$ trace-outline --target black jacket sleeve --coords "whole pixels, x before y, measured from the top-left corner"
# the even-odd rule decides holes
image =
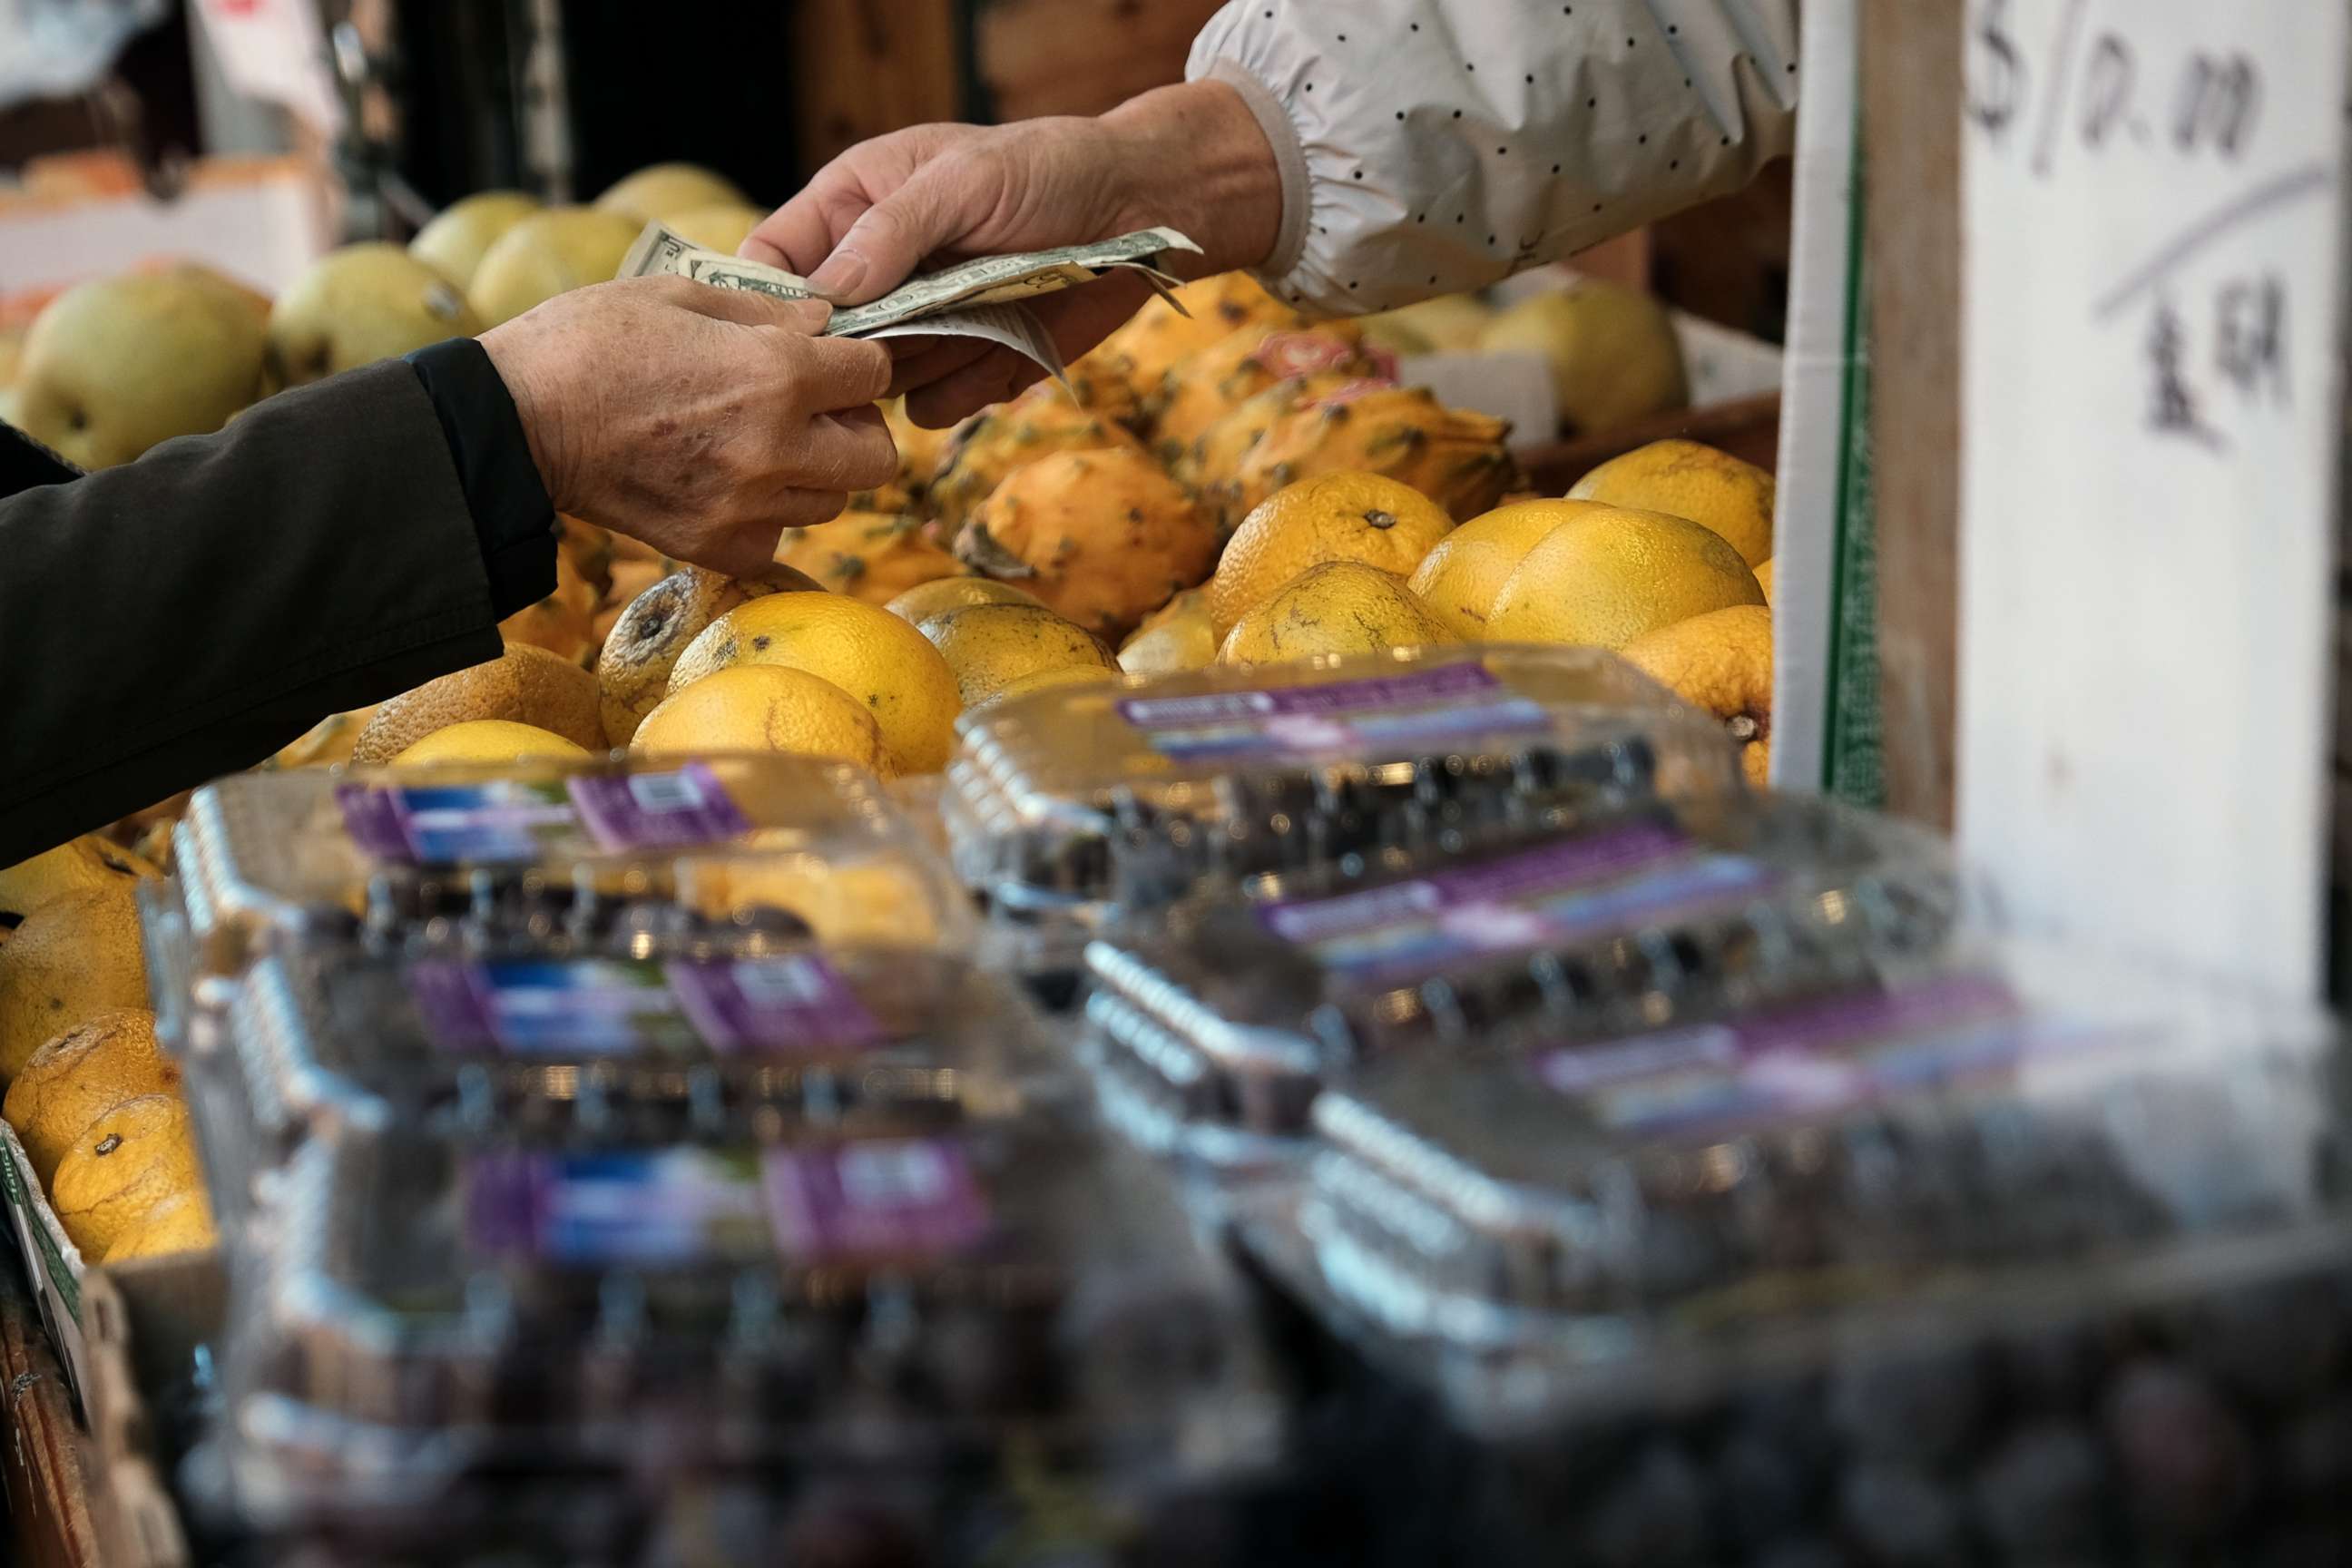
[[[12,676],[0,712],[0,866],[268,755],[326,714],[379,701],[441,674],[499,656],[498,620],[552,589],[554,549],[544,490],[519,483],[510,461],[520,437],[510,402],[501,408],[510,432],[479,423],[445,430],[435,369],[390,361],[277,395],[252,408],[220,434],[167,441],[131,465],[22,489],[0,500],[0,668]],[[0,430],[19,450],[4,465],[22,477],[28,443]],[[496,374],[483,357],[452,373],[458,378]],[[469,462],[462,441],[481,443]]]

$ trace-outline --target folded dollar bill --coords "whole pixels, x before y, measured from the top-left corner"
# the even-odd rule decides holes
[[[829,335],[857,336],[975,307],[1011,303],[1086,282],[1115,270],[1134,270],[1160,288],[1171,288],[1178,280],[1159,264],[1170,252],[1199,253],[1199,247],[1174,229],[1151,228],[1098,242],[1037,252],[976,258],[908,281],[874,302],[836,311],[825,329]],[[656,221],[648,224],[623,260],[616,276],[626,278],[669,272],[718,287],[752,289],[788,299],[818,297],[804,279],[784,269],[698,247]]]

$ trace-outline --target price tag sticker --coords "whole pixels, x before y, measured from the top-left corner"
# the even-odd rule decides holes
[[[2025,929],[2313,997],[2321,986],[2339,445],[2347,9],[2303,0],[1968,0],[1965,37],[1963,426],[1958,813],[1960,838]]]

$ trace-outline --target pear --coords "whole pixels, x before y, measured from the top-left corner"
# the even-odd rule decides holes
[[[1657,300],[1643,291],[1589,279],[1570,289],[1536,295],[1495,316],[1478,337],[1481,353],[1535,353],[1550,365],[1561,424],[1574,433],[1597,434],[1652,415],[1684,407],[1689,401],[1685,369],[1670,315]]]
[[[435,268],[461,289],[469,287],[479,264],[492,245],[514,224],[541,209],[542,204],[531,195],[516,191],[496,190],[475,194],[456,202],[427,223],[409,242],[409,253]]]
[[[458,291],[438,270],[395,245],[372,242],[343,247],[313,264],[276,302],[268,324],[269,370],[281,386],[299,385],[450,338],[477,333],[482,325]]]
[[[647,220],[670,218],[673,215],[721,205],[749,205],[749,201],[742,192],[723,177],[705,168],[688,163],[665,163],[643,168],[621,179],[595,200],[596,208],[629,218],[640,229]]]
[[[182,435],[211,433],[259,394],[266,339],[262,317],[218,280],[184,272],[117,276],[79,284],[53,300],[36,320],[26,342],[13,394],[15,424],[86,469],[130,462],[159,442]]]
[[[611,279],[643,224],[605,210],[559,206],[530,215],[513,225],[488,251],[468,287],[468,301],[485,327],[496,326],[564,291]]]
[[[763,209],[738,203],[726,203],[679,212],[664,220],[670,228],[696,246],[730,254],[734,253],[754,226],[768,215]]]

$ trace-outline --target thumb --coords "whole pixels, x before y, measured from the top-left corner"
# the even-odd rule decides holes
[[[839,305],[863,304],[877,299],[911,276],[923,258],[960,237],[969,225],[954,182],[940,178],[935,163],[869,208],[856,222],[808,279],[812,286]]]

